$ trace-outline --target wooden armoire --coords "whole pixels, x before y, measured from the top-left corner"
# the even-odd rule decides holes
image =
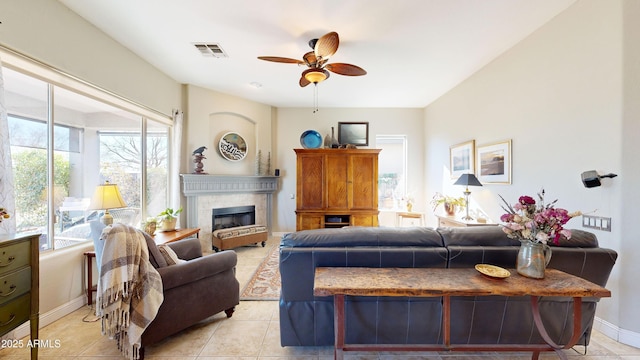
[[[378,226],[378,155],[381,149],[294,149],[297,155],[296,221],[296,231],[304,230],[333,227],[354,226]]]

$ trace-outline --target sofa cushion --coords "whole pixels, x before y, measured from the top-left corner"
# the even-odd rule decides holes
[[[328,228],[322,229],[306,230],[285,234],[281,241],[281,246],[300,247],[314,247],[318,246],[325,247],[350,246],[410,246],[441,247],[443,244],[440,234],[433,229],[425,227],[405,227],[401,228],[383,227],[345,227],[343,228]]]
[[[571,233],[571,239],[566,239],[565,237],[561,237],[557,246],[562,247],[576,247],[591,248],[595,248],[599,247],[599,243],[595,234],[583,230],[575,229],[570,229]],[[549,241],[549,245],[553,246],[556,245]]]
[[[436,230],[442,235],[443,241],[445,246],[518,246],[521,244],[518,240],[508,238],[500,226],[473,226],[469,227],[441,227]]]
[[[160,268],[168,266],[167,262],[160,252],[156,244],[154,239],[148,234],[142,231],[140,231],[145,238],[148,248],[149,256],[149,260],[154,268]]]
[[[442,236],[445,246],[520,246],[520,240],[508,238],[502,230],[502,226],[475,226],[471,227],[463,227],[453,228],[445,227],[436,229]],[[598,242],[596,236],[592,233],[586,231],[575,229],[571,229],[572,234],[571,239],[561,238],[557,246],[564,247],[573,247],[598,248]],[[556,246],[550,240],[549,245]]]
[[[158,245],[158,249],[161,254],[165,260],[168,266],[174,265],[180,263],[186,262],[186,260],[179,259],[177,254],[167,245]]]

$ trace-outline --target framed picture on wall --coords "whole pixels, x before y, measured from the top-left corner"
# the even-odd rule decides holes
[[[461,174],[470,173],[474,174],[474,162],[475,140],[471,140],[466,142],[454,145],[450,147],[450,168],[451,178],[459,178]]]
[[[477,177],[481,183],[506,184],[511,184],[512,163],[511,148],[511,140],[507,140],[490,144],[478,146],[476,153],[477,157],[476,161],[478,172]]]
[[[369,122],[338,122],[338,141],[341,145],[346,144],[352,144],[356,146],[368,146],[368,140],[369,130],[368,132]]]

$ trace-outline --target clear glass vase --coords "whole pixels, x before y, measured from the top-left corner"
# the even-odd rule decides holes
[[[535,243],[529,240],[521,240],[521,245],[517,259],[517,270],[518,274],[531,278],[540,279],[544,278],[546,266],[547,266],[551,258],[552,253],[551,249],[548,245],[540,243]]]

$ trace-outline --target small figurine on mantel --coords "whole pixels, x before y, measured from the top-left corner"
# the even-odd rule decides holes
[[[193,161],[196,165],[195,164],[194,174],[206,174],[203,169],[202,159],[206,159],[206,158],[203,154],[204,150],[208,149],[204,146],[202,146],[197,149],[193,151]]]

